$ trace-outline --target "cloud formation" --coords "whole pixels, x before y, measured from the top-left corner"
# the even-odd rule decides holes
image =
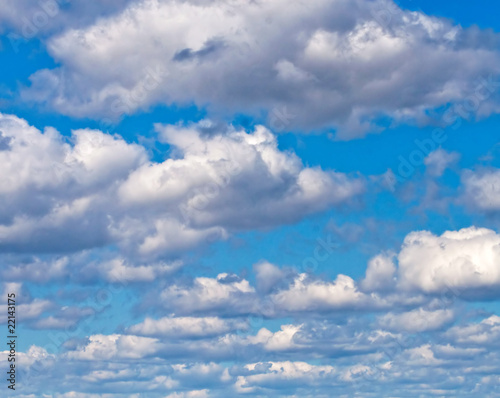
[[[142,146],[126,142],[119,136],[86,129],[73,131],[71,138],[62,137],[55,129],[47,128],[43,133],[15,116],[0,115],[0,128],[5,148],[0,153],[0,167],[5,179],[0,189],[0,248],[4,251],[71,251],[104,246],[115,243],[140,256],[158,256],[170,253],[179,253],[205,242],[223,239],[232,232],[297,222],[305,216],[332,208],[363,192],[363,181],[337,172],[305,167],[295,154],[278,150],[276,136],[260,125],[252,132],[238,131],[228,127],[229,131],[211,131],[207,122],[189,127],[157,126],[161,139],[170,144],[173,156],[160,163],[149,160]],[[115,263],[108,266],[108,278],[113,279],[120,273],[130,273],[126,266]],[[141,278],[149,278],[164,271],[143,268]]]
[[[23,92],[23,99],[46,102],[58,112],[74,116],[116,119],[155,104],[195,104],[220,114],[256,114],[262,109],[266,110],[271,128],[313,130],[326,127],[338,128],[337,138],[350,139],[380,129],[384,119],[427,123],[429,111],[452,104],[461,104],[475,91],[481,79],[494,81],[480,99],[483,107],[473,111],[484,115],[499,111],[494,95],[499,58],[497,34],[474,27],[466,29],[439,18],[401,9],[390,0],[362,1],[318,1],[290,4],[281,0],[260,3],[243,1],[227,2],[167,1],[145,0],[134,3],[122,11],[82,28],[71,28],[47,40],[48,51],[62,67],[40,70],[31,76],[31,86]],[[119,59],[120,68],[108,68]]]

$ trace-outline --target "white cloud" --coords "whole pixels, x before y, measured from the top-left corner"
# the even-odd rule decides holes
[[[262,344],[265,349],[269,351],[285,351],[297,348],[300,346],[294,342],[294,338],[301,329],[303,325],[282,325],[280,330],[274,333],[265,328],[260,329],[258,333],[254,336],[249,337],[248,340],[251,344]]]
[[[422,308],[418,308],[418,309],[398,314],[390,313],[384,315],[379,318],[379,322],[382,327],[389,329],[408,332],[412,333],[416,333],[439,329],[448,324],[454,320],[454,311],[447,309],[442,309],[431,311],[426,310]]]
[[[314,311],[347,309],[352,309],[358,307],[366,301],[366,297],[363,293],[359,292],[354,280],[347,276],[339,274],[333,282],[329,282],[310,280],[306,274],[300,274],[295,279],[289,288],[278,292],[272,295],[271,298],[277,309],[289,312]]]
[[[283,281],[286,276],[286,272],[278,267],[266,261],[262,261],[254,265],[254,270],[256,274],[257,287],[259,291],[267,293],[274,287],[278,284]]]
[[[66,251],[89,246],[101,245],[109,240],[106,231],[107,219],[105,205],[106,197],[110,196],[114,185],[127,176],[130,170],[146,160],[145,149],[137,145],[125,143],[122,139],[91,130],[78,130],[73,133],[73,145],[67,144],[58,132],[48,127],[43,134],[35,128],[28,125],[26,121],[10,115],[0,115],[0,129],[5,137],[9,138],[8,147],[0,152],[0,173],[5,176],[0,191],[1,202],[0,211],[0,236],[3,248],[12,250],[49,251],[59,248]]]
[[[215,317],[203,317],[199,318],[193,317],[165,317],[158,320],[147,318],[141,323],[129,327],[128,330],[131,334],[162,337],[177,338],[185,338],[208,337],[224,334],[235,330],[248,328],[246,322],[240,322],[229,320],[225,320]]]
[[[394,287],[394,276],[396,272],[396,268],[393,259],[396,254],[390,253],[384,253],[376,256],[369,261],[365,277],[361,283],[361,287],[365,290],[369,291],[384,290]]]
[[[226,310],[232,313],[250,313],[256,310],[257,304],[255,290],[247,280],[223,273],[214,278],[201,277],[195,278],[192,286],[183,286],[173,285],[165,289],[161,294],[162,303],[170,308],[173,308],[180,313],[188,313],[217,310],[222,313]]]
[[[403,246],[398,256],[399,268],[399,281],[403,288],[416,288],[428,293],[448,292],[459,297],[466,297],[472,294],[483,296],[494,294],[500,284],[500,269],[498,265],[500,261],[500,236],[490,229],[470,227],[456,231],[448,231],[439,236],[426,231],[412,232],[405,238]]]
[[[460,157],[460,154],[456,152],[448,152],[440,148],[432,152],[424,159],[424,163],[426,167],[426,171],[433,176],[438,177],[442,175],[446,169],[450,167],[453,163],[457,162]]]
[[[430,344],[426,344],[419,347],[411,348],[408,349],[403,352],[403,356],[405,357],[409,364],[416,366],[429,366],[438,365],[442,363],[442,361],[435,358],[433,348]]]
[[[66,276],[68,272],[69,257],[66,256],[54,259],[51,261],[45,261],[39,258],[34,257],[33,261],[11,265],[2,271],[3,278],[10,280],[33,281],[40,283],[43,283]]]
[[[478,323],[473,323],[463,326],[460,325],[452,327],[447,333],[448,336],[458,343],[463,344],[468,344],[484,346],[497,345],[500,337],[500,317],[496,315],[492,315]]]
[[[149,265],[129,265],[124,258],[116,258],[102,264],[97,264],[98,271],[110,282],[128,283],[135,282],[151,282],[160,277],[178,270],[183,265],[180,261],[169,263],[160,262]]]
[[[335,380],[336,370],[333,366],[324,366],[314,365],[304,362],[282,361],[284,362],[266,362],[254,363],[244,366],[251,373],[246,376],[239,376],[235,386],[238,392],[250,392],[259,387],[264,387],[279,388],[288,385],[307,385],[311,386],[321,384],[331,383]]]
[[[139,145],[126,143],[122,138],[93,130],[74,130],[69,142],[51,127],[43,133],[15,116],[0,115],[0,129],[5,140],[5,148],[0,151],[0,172],[7,177],[0,188],[0,248],[11,251],[70,251],[116,243],[126,251],[149,257],[181,252],[201,244],[227,237],[231,232],[296,222],[307,215],[322,211],[344,202],[363,191],[363,182],[340,173],[305,167],[294,153],[279,151],[275,135],[263,127],[256,127],[252,133],[211,125],[205,122],[190,127],[156,126],[161,136],[172,148],[172,157],[161,163],[148,161],[145,149]],[[105,265],[108,280],[120,274],[129,279],[133,274],[144,281],[168,271],[160,265],[132,269],[124,264]],[[55,277],[64,273],[62,269],[40,263],[32,266],[45,269]]]
[[[495,212],[500,210],[500,170],[495,169],[478,172],[467,171],[462,174],[462,179],[465,189],[465,193],[464,198],[466,202],[481,210],[488,212]]]
[[[339,126],[341,138],[352,138],[377,129],[375,120],[382,114],[398,121],[412,119],[427,120],[426,111],[462,101],[476,90],[476,79],[498,73],[499,54],[494,33],[473,28],[465,29],[446,20],[428,16],[422,13],[402,10],[391,1],[339,0],[289,3],[283,0],[274,0],[261,3],[238,1],[233,2],[217,1],[212,2],[143,0],[136,2],[123,11],[81,28],[71,28],[48,39],[48,51],[62,67],[51,70],[40,70],[31,76],[32,85],[22,93],[25,99],[47,102],[59,112],[71,115],[119,118],[123,114],[158,103],[196,104],[217,112],[255,113],[265,108],[269,113],[271,127],[313,129],[325,126]],[[499,107],[488,99],[496,88],[490,85],[479,100],[484,105],[479,114],[495,112]],[[109,68],[119,58],[121,68]]]
[[[113,335],[94,335],[90,336],[86,345],[75,350],[66,353],[67,358],[72,359],[94,361],[98,361],[114,359],[140,359],[151,355],[155,353],[161,348],[161,344],[157,339],[128,335],[111,334]]]
[[[28,320],[37,318],[43,313],[52,307],[53,307],[53,303],[48,300],[35,298],[32,302],[18,305],[16,307],[16,311],[22,314],[22,320]]]

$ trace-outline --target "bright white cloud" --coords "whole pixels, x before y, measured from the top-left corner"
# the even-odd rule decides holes
[[[276,305],[277,309],[289,312],[313,311],[348,309],[352,309],[357,307],[366,302],[366,296],[359,291],[354,280],[345,275],[338,275],[336,279],[332,282],[327,282],[314,280],[310,280],[306,274],[300,274],[293,282],[288,289],[282,290],[272,295],[272,301]]]
[[[444,293],[448,292],[458,297],[474,295],[485,296],[494,294],[500,284],[500,236],[490,229],[470,227],[456,231],[448,231],[439,236],[426,231],[410,233],[405,239],[401,250],[398,256],[399,270],[399,281],[403,287],[415,288],[427,293]]]
[[[300,347],[294,340],[294,338],[301,329],[302,325],[282,325],[280,330],[274,333],[265,328],[260,329],[258,333],[254,336],[249,337],[248,340],[251,344],[261,344],[267,351],[289,351]]]

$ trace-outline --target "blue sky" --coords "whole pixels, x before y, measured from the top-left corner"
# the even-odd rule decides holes
[[[5,3],[0,18],[0,291],[17,295],[18,338],[17,386],[8,396],[61,398],[182,397],[414,397],[499,396],[500,180],[500,42],[497,1],[452,2],[372,0],[225,2],[115,0],[97,4],[76,0]],[[7,369],[6,351],[2,351],[2,369]]]

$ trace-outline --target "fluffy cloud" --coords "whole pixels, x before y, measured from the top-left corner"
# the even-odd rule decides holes
[[[399,281],[403,287],[415,288],[427,293],[449,293],[465,298],[477,295],[484,297],[492,294],[497,295],[497,291],[500,284],[500,269],[498,265],[500,261],[500,236],[490,229],[470,227],[456,231],[447,231],[440,236],[424,231],[411,233],[405,238],[403,246],[398,256],[399,270]]]
[[[427,120],[426,111],[462,101],[476,90],[476,79],[499,73],[498,37],[494,33],[473,28],[464,29],[445,20],[401,9],[389,0],[377,0],[372,2],[339,0],[290,3],[283,0],[276,0],[260,3],[242,1],[201,3],[196,1],[168,1],[144,0],[133,4],[123,11],[83,28],[71,28],[47,40],[48,51],[62,66],[56,69],[39,71],[30,77],[32,84],[23,94],[25,99],[47,102],[59,112],[71,115],[116,118],[156,103],[194,103],[221,112],[256,112],[266,108],[271,128],[297,128],[313,129],[328,126],[340,127],[338,136],[344,139],[362,135],[377,128],[377,118],[388,116],[398,121],[412,119]],[[490,98],[497,87],[494,82],[481,91],[482,113],[494,112],[499,108]],[[119,60],[120,68],[108,68]]]
[[[73,359],[93,361],[97,361],[115,359],[140,359],[151,355],[157,352],[160,346],[159,340],[150,338],[128,335],[122,335],[115,334],[111,335],[94,335],[89,337],[88,344],[74,351],[69,351],[66,355],[69,359]]]
[[[347,309],[352,309],[358,307],[366,302],[366,296],[359,291],[354,280],[346,275],[338,275],[336,279],[332,282],[327,282],[308,279],[307,274],[299,274],[288,289],[282,290],[273,295],[272,299],[277,308],[288,312],[317,311]]]
[[[279,151],[273,133],[260,126],[250,133],[204,123],[191,127],[157,126],[161,139],[171,144],[173,156],[161,163],[149,161],[142,146],[126,143],[123,139],[94,130],[76,130],[68,140],[50,127],[43,133],[15,116],[0,115],[3,147],[0,153],[0,171],[5,178],[0,189],[0,248],[6,251],[69,251],[115,243],[131,252],[149,256],[182,251],[202,243],[226,237],[230,232],[295,222],[306,215],[328,209],[360,193],[363,189],[363,182],[332,171],[304,167],[293,153]],[[127,279],[135,277],[146,281],[169,270],[161,265],[133,270],[118,261],[104,267],[108,280],[116,279],[118,274]],[[63,273],[63,262],[55,265],[42,265],[53,275]]]
[[[0,172],[4,177],[0,192],[1,201],[0,210],[0,249],[12,251],[49,251],[58,249],[65,251],[103,245],[110,240],[106,228],[109,221],[106,214],[106,197],[112,194],[113,187],[132,170],[147,159],[143,148],[133,144],[127,144],[121,139],[92,130],[78,130],[73,132],[73,145],[66,143],[61,135],[52,128],[47,128],[44,133],[28,125],[24,120],[8,115],[0,115],[0,128],[3,136],[9,138],[6,148],[0,152]]]
[[[162,291],[161,296],[162,305],[180,314],[216,313],[232,316],[246,314],[266,317],[277,318],[297,313],[369,309],[387,305],[385,301],[375,294],[369,295],[362,293],[353,279],[345,275],[338,275],[334,281],[326,281],[303,274],[289,274],[290,280],[282,283],[272,290],[256,289],[246,280],[234,275],[225,274],[220,274],[215,278],[199,277],[194,279],[191,285],[173,284]],[[281,269],[273,266],[275,272]],[[263,268],[258,268],[259,276]]]
[[[252,313],[256,311],[258,304],[255,290],[247,281],[236,276],[224,273],[218,275],[217,278],[197,277],[193,282],[192,286],[185,286],[172,285],[165,289],[161,294],[161,298],[164,304],[170,308],[174,309],[179,313],[195,313],[202,312],[204,313],[216,310],[223,313],[226,310],[231,313]]]
[[[396,272],[396,268],[393,261],[394,254],[391,253],[377,255],[369,261],[365,278],[361,283],[362,288],[369,291],[384,290],[394,287],[394,276]]]

